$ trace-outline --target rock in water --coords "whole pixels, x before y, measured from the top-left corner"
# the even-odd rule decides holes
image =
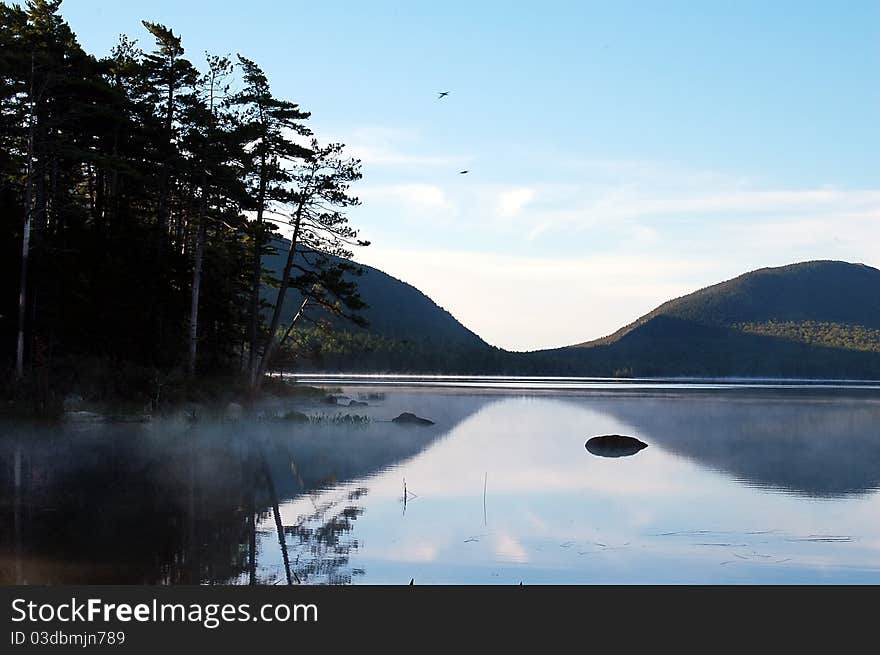
[[[585,444],[586,449],[592,454],[604,457],[615,457],[630,456],[635,454],[647,447],[647,444],[635,438],[622,435],[604,435],[591,438]]]
[[[281,416],[282,420],[293,422],[304,423],[309,422],[309,417],[302,412],[296,411],[289,411]]]
[[[348,405],[350,407],[365,407],[369,405],[367,404],[369,403],[356,400],[350,400],[350,401]]]
[[[391,421],[398,424],[425,425],[432,425],[435,423],[428,419],[419,417],[412,413],[408,412],[403,412]]]

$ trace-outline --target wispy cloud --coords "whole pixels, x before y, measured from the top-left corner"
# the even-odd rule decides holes
[[[772,216],[778,218],[796,216],[836,215],[867,211],[880,213],[880,191],[807,189],[799,190],[775,190],[741,189],[730,191],[698,190],[676,190],[670,191],[630,188],[624,192],[620,190],[601,192],[594,198],[588,199],[584,211],[601,214],[608,219],[641,219],[659,216],[725,216],[735,213],[740,216],[763,217]]]
[[[460,215],[459,206],[446,190],[436,184],[418,183],[403,184],[380,184],[364,185],[358,189],[358,195],[364,205],[352,211],[353,224],[360,228],[364,237],[376,244],[387,244],[393,240],[400,240],[402,235],[413,234],[425,239],[428,234],[442,234],[458,222]],[[405,242],[413,242],[404,236]]]
[[[512,195],[508,201],[517,209],[503,213],[530,239],[540,237],[549,242],[572,231],[613,230],[626,237],[636,234],[644,241],[647,235],[653,243],[667,236],[678,237],[682,229],[695,230],[724,228],[732,223],[744,226],[759,224],[809,221],[813,223],[845,225],[847,221],[876,220],[880,215],[880,189],[808,188],[791,189],[763,187],[741,178],[710,172],[690,171],[675,167],[668,170],[657,164],[625,162],[618,166],[605,162],[592,165],[572,165],[561,172],[559,182],[528,185],[532,191],[527,207],[517,206]]]
[[[454,205],[444,191],[439,186],[428,184],[402,184],[396,185],[362,186],[359,190],[359,197],[365,202],[376,202],[399,205],[398,209],[423,210],[450,212],[454,211]]]
[[[536,192],[533,188],[523,187],[504,191],[498,194],[497,205],[497,214],[506,218],[515,216],[521,213],[528,203],[535,198]]]
[[[346,131],[344,136],[335,136],[329,140],[345,143],[349,154],[362,160],[367,168],[410,168],[454,167],[467,161],[467,157],[451,153],[443,154],[425,151],[422,134],[418,130],[369,126]]]

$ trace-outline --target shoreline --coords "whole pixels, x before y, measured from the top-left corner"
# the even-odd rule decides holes
[[[272,399],[320,399],[335,391],[332,385],[315,386],[267,376],[258,391],[252,393],[240,379],[224,376],[187,380],[184,384],[162,385],[164,394],[158,403],[142,394],[135,393],[125,396],[116,394],[106,395],[82,393],[77,388],[64,392],[49,391],[47,396],[27,395],[27,389],[4,393],[0,402],[0,420],[33,420],[41,422],[58,422],[76,420],[113,423],[147,423],[154,419],[190,412],[224,413],[233,404],[245,409]]]
[[[318,400],[339,391],[343,387],[368,387],[457,392],[542,394],[547,393],[597,395],[673,395],[727,392],[772,394],[791,392],[821,395],[828,393],[847,392],[872,396],[880,391],[880,381],[855,379],[750,377],[654,377],[620,378],[577,376],[521,376],[388,373],[285,373],[266,377],[258,392],[251,392],[241,378],[230,376],[215,376],[192,380],[170,380],[159,384],[161,395],[158,403],[142,393],[100,395],[83,393],[76,389],[63,393],[49,390],[49,400],[36,394],[28,396],[26,388],[5,393],[0,406],[0,419],[15,420],[145,423],[158,418],[190,413],[195,421],[202,414],[222,414],[235,405],[245,410],[266,401],[302,399]]]

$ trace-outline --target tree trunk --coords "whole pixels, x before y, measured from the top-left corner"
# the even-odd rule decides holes
[[[206,184],[203,183],[202,197],[200,206],[194,263],[191,296],[189,343],[189,353],[187,367],[187,373],[190,378],[195,376],[197,358],[198,336],[198,319],[202,268],[206,237],[206,229],[207,193]]]
[[[203,162],[202,179],[202,194],[199,214],[191,296],[189,352],[187,371],[189,377],[194,377],[197,363],[198,333],[198,317],[200,297],[201,273],[207,232],[206,219],[208,195],[207,174],[207,162]],[[214,118],[214,88],[215,78],[212,72],[211,80],[209,110],[209,121],[208,130],[209,138],[213,136]]]
[[[30,111],[28,131],[26,193],[22,245],[18,324],[15,373],[18,380],[22,380],[24,376],[25,322],[27,311],[27,280],[30,246],[30,238],[32,223],[32,187],[34,167],[33,161],[34,155],[34,58],[32,53],[30,89]]]
[[[262,267],[261,258],[263,237],[262,232],[263,215],[265,207],[266,184],[267,182],[266,157],[264,152],[261,156],[260,178],[256,222],[254,233],[254,244],[251,298],[251,309],[249,343],[249,362],[248,367],[250,388],[255,391],[257,385],[257,357],[261,277]]]
[[[254,387],[258,388],[278,344],[275,334],[278,328],[284,299],[289,286],[290,275],[294,262],[302,215],[308,191],[306,188],[300,202],[295,215],[293,231],[283,274],[277,294],[263,356],[259,361]]]
[[[298,320],[301,318],[304,313],[309,301],[309,297],[307,295],[304,299],[299,309],[292,319],[284,334],[278,342],[276,348],[277,349],[282,347],[289,337]]]
[[[167,101],[165,123],[166,152],[162,167],[160,186],[160,193],[158,201],[157,218],[158,235],[160,240],[160,248],[164,244],[168,223],[169,213],[170,178],[171,152],[174,146],[172,142],[174,95],[176,85],[175,72],[175,59],[172,54],[169,64]]]

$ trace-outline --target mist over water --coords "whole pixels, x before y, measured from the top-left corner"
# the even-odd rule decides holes
[[[517,387],[456,387],[396,380],[335,378],[343,396],[368,404],[350,407],[311,401],[279,401],[236,416],[206,414],[193,424],[180,417],[139,424],[69,423],[59,426],[6,423],[0,426],[0,577],[2,583],[256,584],[439,583],[880,583],[880,397],[874,389],[836,386],[768,388],[677,383],[663,388],[619,386],[550,388],[520,380]],[[631,456],[601,457],[584,448],[588,438],[624,434],[648,445]],[[434,425],[398,425],[389,421],[405,410],[432,420]],[[291,410],[322,419],[306,422],[281,418]]]

